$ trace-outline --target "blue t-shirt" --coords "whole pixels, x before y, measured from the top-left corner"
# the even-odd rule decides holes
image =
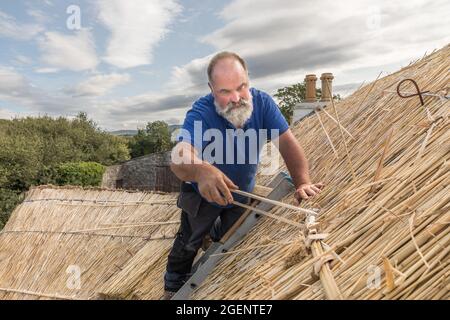
[[[226,119],[216,112],[213,95],[209,94],[197,100],[187,114],[183,125],[176,140],[187,142],[194,146],[197,150],[201,159],[210,163],[220,170],[238,186],[240,190],[251,192],[255,184],[255,178],[259,161],[261,149],[267,141],[275,138],[288,130],[289,126],[274,100],[267,94],[254,88],[250,89],[253,101],[253,112],[242,129],[238,129]],[[232,193],[234,200],[242,202],[247,201],[245,197]],[[192,183],[194,189],[198,191],[197,183]]]

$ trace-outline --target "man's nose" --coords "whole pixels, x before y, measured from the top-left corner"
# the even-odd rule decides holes
[[[240,96],[238,92],[233,92],[230,98],[231,102],[236,103],[238,103],[240,99]]]

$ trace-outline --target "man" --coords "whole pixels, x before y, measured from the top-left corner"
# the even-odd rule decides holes
[[[309,199],[319,193],[323,185],[311,183],[307,161],[303,150],[289,128],[277,105],[270,96],[249,86],[249,77],[245,61],[235,53],[221,52],[211,59],[207,72],[211,93],[197,100],[187,114],[178,141],[172,153],[171,169],[179,179],[190,183],[183,182],[177,205],[182,209],[181,218],[181,225],[168,258],[167,268],[165,276],[165,298],[168,299],[176,293],[190,276],[192,264],[205,236],[210,234],[212,241],[218,241],[240,216],[244,212],[242,208],[232,204],[233,200],[247,204],[248,199],[231,192],[236,189],[251,192],[255,184],[255,178],[261,147],[268,140],[276,141],[296,188],[296,197],[298,201]]]

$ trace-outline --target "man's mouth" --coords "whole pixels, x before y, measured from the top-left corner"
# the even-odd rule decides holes
[[[240,107],[244,107],[248,105],[248,104],[245,100],[241,99],[239,102],[235,103],[230,103],[229,106],[228,111],[231,111],[235,109]]]

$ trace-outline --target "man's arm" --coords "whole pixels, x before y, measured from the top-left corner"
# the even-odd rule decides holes
[[[190,144],[185,142],[179,142],[172,151],[172,159],[170,167],[174,174],[182,181],[188,181],[197,182],[198,184],[200,194],[209,202],[214,202],[220,205],[226,205],[232,203],[233,198],[229,189],[238,189],[238,187],[224,174],[218,169],[207,162],[202,161],[198,156],[197,150]]]
[[[304,151],[289,128],[279,138],[279,149],[295,185],[296,191],[295,196],[299,202],[303,199],[306,200],[320,192],[324,185],[320,183],[313,184],[310,180],[308,163]]]

